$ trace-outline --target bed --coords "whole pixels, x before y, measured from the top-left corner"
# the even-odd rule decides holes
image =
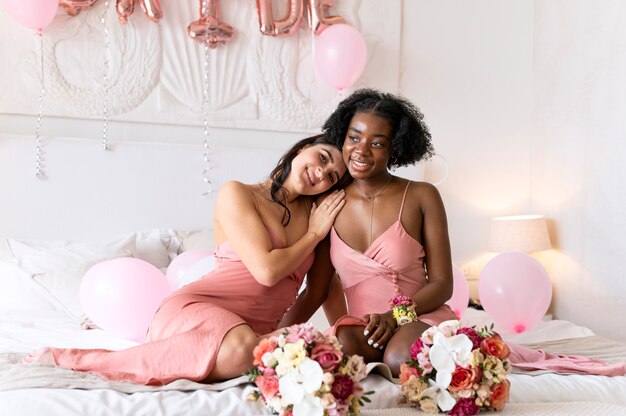
[[[67,241],[20,241],[8,239],[0,239],[0,409],[2,414],[13,415],[246,415],[264,414],[261,404],[247,400],[252,387],[243,377],[215,385],[204,385],[182,380],[160,387],[137,386],[124,383],[108,383],[91,374],[80,374],[61,369],[20,364],[23,354],[42,346],[122,349],[135,344],[100,329],[84,329],[82,312],[77,292],[83,273],[92,265],[106,259],[127,256],[141,258],[164,270],[178,252],[211,245],[207,230],[184,232],[172,230],[150,230],[129,234],[104,243],[83,243]],[[591,414],[626,415],[626,376],[613,377],[532,372],[511,374],[511,398],[502,415],[540,415],[544,414],[587,415]],[[595,336],[591,330],[567,321],[546,319],[527,332],[512,336],[503,333],[505,340],[554,352],[586,355],[612,362],[626,359],[626,344]],[[363,414],[398,416],[420,414],[415,410],[398,405],[399,385],[390,380],[383,365],[370,365],[370,372],[365,381],[365,390],[375,390],[371,403],[364,408]],[[490,324],[491,320],[484,311],[468,309],[461,318],[464,324],[482,326]],[[311,320],[319,329],[324,329],[325,321],[319,312]]]

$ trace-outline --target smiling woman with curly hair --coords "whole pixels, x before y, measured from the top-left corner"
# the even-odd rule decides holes
[[[385,119],[390,125],[393,135],[391,139],[390,156],[388,167],[393,168],[414,164],[423,159],[427,159],[433,155],[434,151],[431,141],[431,135],[424,121],[424,117],[420,110],[412,103],[403,97],[371,89],[359,89],[340,103],[337,108],[329,117],[322,126],[324,133],[339,146],[343,146],[350,123],[354,115],[358,113],[369,113]]]
[[[391,174],[389,169],[416,163],[433,155],[431,136],[419,109],[406,98],[372,89],[360,89],[340,103],[323,125],[322,131],[342,149],[342,156],[354,181],[346,187],[346,205],[337,217],[330,233],[332,267],[337,271],[324,309],[347,354],[361,354],[368,361],[385,361],[397,377],[401,363],[407,361],[411,344],[426,328],[456,317],[445,303],[452,295],[452,264],[445,209],[438,190],[431,183],[411,181]],[[401,296],[412,313],[396,321],[390,300]]]

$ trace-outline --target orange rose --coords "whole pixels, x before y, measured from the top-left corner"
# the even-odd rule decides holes
[[[274,351],[278,345],[276,340],[272,337],[266,338],[261,339],[258,345],[254,348],[253,353],[254,358],[253,365],[257,366],[259,365],[263,365],[262,361],[262,357],[265,353]]]
[[[499,334],[495,334],[491,336],[484,339],[481,343],[480,348],[483,353],[489,355],[497,357],[501,360],[505,360],[509,356],[510,352],[508,347],[501,338]]]
[[[448,388],[451,391],[459,391],[464,390],[471,389],[473,384],[475,383],[476,379],[480,372],[480,369],[474,370],[462,367],[457,367],[453,373],[452,378],[450,384]]]
[[[401,365],[399,378],[400,378],[402,384],[406,383],[411,376],[419,377],[420,373],[418,369],[414,367],[410,366],[405,363],[402,363]]]
[[[510,382],[505,379],[500,383],[492,385],[491,392],[492,394],[490,399],[491,405],[496,411],[502,411],[509,399]]]

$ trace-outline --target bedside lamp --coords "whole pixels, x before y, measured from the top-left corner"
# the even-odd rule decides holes
[[[496,252],[519,252],[528,253],[550,249],[551,247],[546,221],[544,217],[539,215],[518,215],[510,216],[496,217],[492,218],[488,250]]]
[[[527,253],[550,249],[551,247],[545,217],[537,215],[519,215],[492,218],[488,250],[501,253],[488,262],[480,273],[478,289],[480,300],[484,309],[498,326],[512,333],[522,333],[539,322],[546,312],[550,304],[552,296],[552,286],[548,274],[542,265]]]

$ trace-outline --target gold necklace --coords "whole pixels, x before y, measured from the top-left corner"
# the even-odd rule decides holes
[[[370,228],[369,233],[368,250],[372,243],[373,227],[374,203],[375,199],[382,194],[391,181],[392,175],[390,174],[388,179],[384,186],[378,191],[372,195],[368,195],[361,192],[355,184],[355,188],[358,194],[367,199],[370,203]]]
[[[360,191],[358,186],[355,186],[357,193],[366,199],[371,202],[377,197],[382,194],[382,193],[386,188],[389,184],[392,178],[392,175],[390,174],[388,179],[384,186],[378,191],[374,194],[372,195],[368,195]]]

